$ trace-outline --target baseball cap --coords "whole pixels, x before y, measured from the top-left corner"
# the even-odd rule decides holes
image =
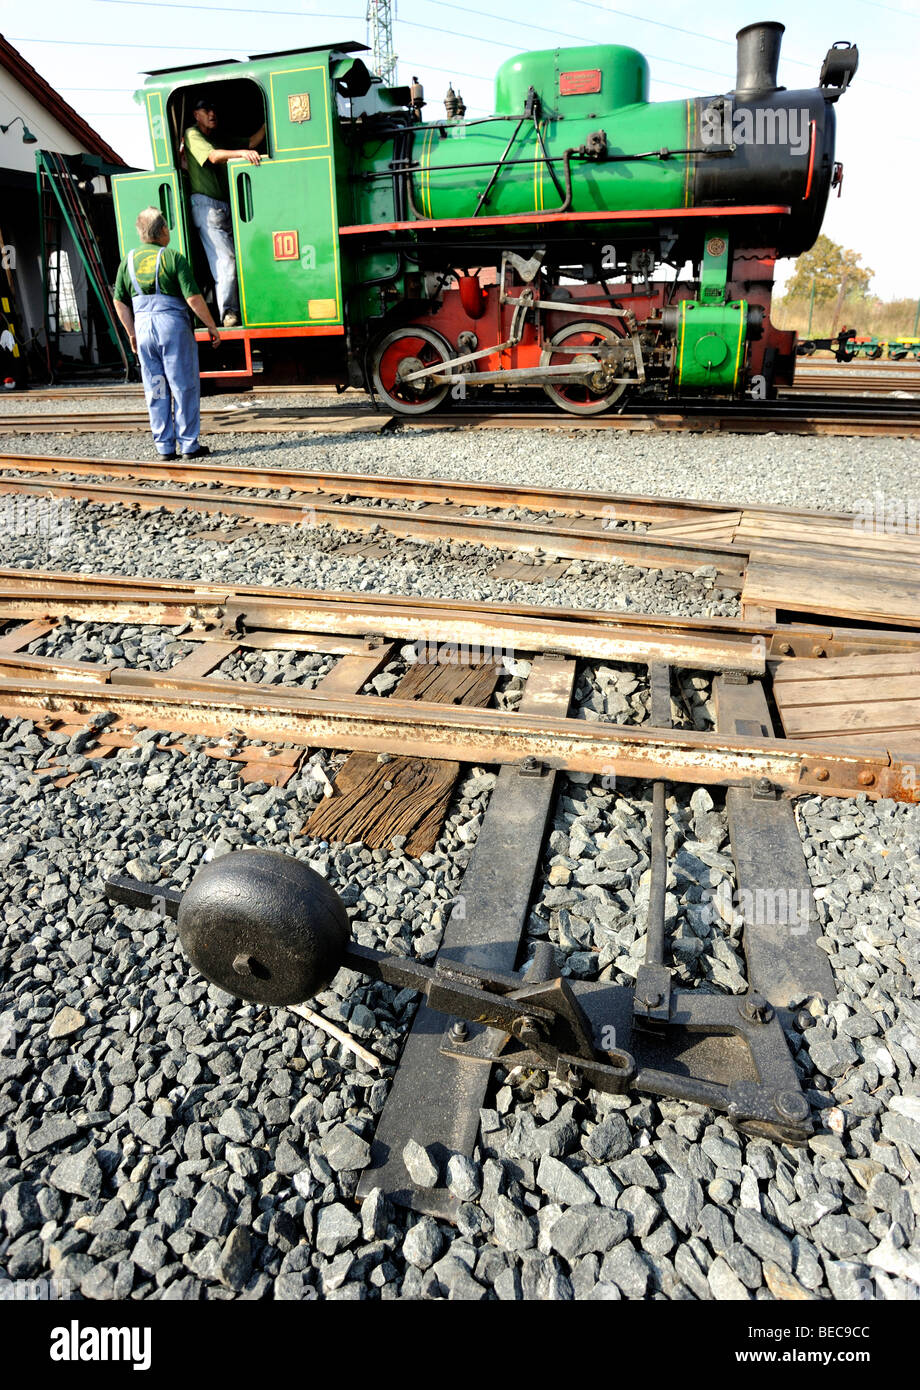
[[[199,93],[194,102],[192,110],[196,111],[200,109],[214,109],[215,105],[214,99],[205,93]]]

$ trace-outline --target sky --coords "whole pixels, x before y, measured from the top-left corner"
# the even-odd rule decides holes
[[[787,25],[778,80],[788,88],[815,87],[825,50],[837,39],[858,43],[861,63],[852,87],[839,102],[837,157],[845,166],[843,197],[832,196],[823,230],[833,239],[856,250],[875,272],[871,289],[882,298],[920,297],[920,259],[914,254],[920,220],[920,130],[912,97],[920,39],[920,0],[764,0],[699,7],[682,0],[617,0],[503,0],[499,7],[486,0],[397,0],[395,30],[400,82],[417,75],[424,83],[429,115],[439,112],[448,81],[461,90],[471,115],[491,112],[494,72],[514,52],[588,42],[615,42],[639,48],[650,62],[652,101],[725,92],[734,85],[736,29],[755,20],[774,19]],[[144,117],[132,98],[145,70],[366,37],[366,0],[270,0],[252,10],[241,0],[17,0],[0,0],[0,31],[129,163],[145,169],[151,162]],[[779,267],[781,281],[792,266],[787,261]]]

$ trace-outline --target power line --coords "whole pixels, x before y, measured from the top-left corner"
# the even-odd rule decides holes
[[[642,15],[624,11],[596,3],[595,0],[574,0],[574,2],[610,15],[611,14],[636,20],[650,25],[697,38],[734,47],[734,41],[720,38],[696,31],[690,31],[666,22],[646,18]]]
[[[39,43],[63,46],[122,48],[153,52],[158,51],[197,53],[213,53],[215,49],[188,45],[159,45],[42,38],[13,38],[12,43]],[[237,6],[205,6],[166,0],[162,4],[157,0],[95,0],[95,2],[160,9],[167,8],[205,12],[225,12],[249,15],[250,11]],[[400,24],[447,36],[499,47],[515,52],[521,51],[519,46],[401,18]],[[731,43],[705,34],[698,34],[661,21],[651,21],[630,12],[610,9],[591,0],[574,1],[605,13],[617,14],[684,34],[722,43]],[[349,22],[364,23],[359,17],[335,15],[327,13],[273,10],[265,11],[259,13],[301,18],[336,18]],[[883,86],[890,92],[911,95],[906,89],[893,87],[888,83],[862,77],[864,85]],[[654,61],[661,61],[719,75],[716,70],[656,57]],[[686,91],[695,91],[693,87],[660,79],[653,79],[664,85]],[[223,51],[231,54],[244,53],[249,56],[249,48],[226,46]],[[783,61],[805,67],[813,67],[812,63],[784,56]],[[449,3],[445,0],[431,0],[448,8],[467,11],[467,7]],[[877,0],[862,0],[879,8],[891,9]],[[487,12],[468,10],[468,12],[495,18]],[[896,10],[895,13],[916,17],[908,12]],[[593,44],[594,40],[580,40]],[[562,31],[543,30],[550,33]]]
[[[238,6],[211,5],[178,3],[173,0],[161,4],[154,0],[93,0],[94,3],[118,4],[129,7],[150,7],[158,9],[169,8],[206,13],[236,13],[251,18],[253,13],[252,9]],[[337,13],[287,10],[269,10],[259,7],[258,16],[268,15],[292,17],[302,19],[328,18],[364,23],[360,17]]]
[[[143,51],[198,52],[214,53],[214,47],[206,48],[183,45],[154,45],[143,43],[115,43],[106,41],[39,38],[14,38],[9,40],[12,44],[46,44],[62,46],[103,47],[125,48]],[[227,47],[222,51],[233,53],[248,53],[248,49]]]
[[[447,36],[466,39],[471,42],[482,43],[491,46],[496,46],[517,53],[521,51],[519,45],[462,33],[406,20],[400,20],[401,25],[427,30]],[[668,86],[676,87],[681,90],[695,91],[695,88],[676,83],[666,82]]]
[[[439,67],[426,60],[414,60],[407,58],[403,60],[407,66],[417,70],[424,70],[441,73],[453,78],[465,78],[475,81],[482,81],[491,84],[493,77],[484,77],[482,73],[471,73],[458,70],[454,68]],[[678,87],[683,90],[694,90],[681,84],[672,83],[665,79],[653,79],[653,81],[659,81],[661,85]]]
[[[920,19],[920,13],[902,9],[882,3],[878,0],[861,0],[861,3],[867,4],[875,8],[881,9],[898,16],[916,20]]]
[[[573,2],[606,14],[614,14],[695,38],[735,47],[735,41],[720,38],[698,31],[690,31],[678,26],[662,21],[648,19],[644,16],[599,4],[594,0],[573,0]],[[912,18],[920,18],[920,14],[900,10],[884,4],[879,0],[861,0],[860,2],[901,15],[906,15]],[[782,59],[784,63],[814,70],[814,61],[797,59],[783,52]],[[860,79],[863,84],[883,87],[887,90],[912,95],[909,89],[891,88],[888,83],[863,77]]]
[[[590,46],[596,46],[596,39],[586,36],[569,34],[564,31],[555,30],[528,22],[528,32],[536,31],[560,37],[572,39]],[[707,73],[722,77],[723,71],[662,57],[661,55],[647,54],[646,56],[654,61]],[[451,0],[427,0],[431,4],[487,18],[495,18],[491,13],[455,3]],[[517,23],[512,19],[501,21],[508,23]]]
[[[574,0],[574,2],[609,15],[617,15],[684,35],[735,48],[734,40],[723,39],[697,31],[693,31],[662,21],[648,19],[644,16],[599,4],[594,0]],[[664,62],[721,76],[723,71],[680,62],[652,54],[645,54],[657,62]],[[859,80],[865,85],[883,87],[887,90],[907,95],[913,95],[908,89],[890,87],[889,83],[863,77]],[[464,6],[452,3],[448,0],[430,0],[430,2],[446,7],[495,18],[491,13],[471,10]],[[784,63],[813,70],[816,62],[794,58],[784,53],[782,59]],[[885,5],[878,0],[862,0],[862,3],[874,5],[879,8],[916,18],[920,16]],[[435,30],[456,37],[475,38],[475,36],[457,34],[453,31]],[[595,45],[598,40],[570,36],[580,38],[580,41]],[[528,23],[528,30],[542,27]],[[564,32],[543,29],[542,32],[553,33]],[[670,83],[666,84],[681,88],[681,84]],[[695,90],[683,86],[682,90]],[[401,19],[402,24],[412,23]],[[413,27],[430,27],[416,25]]]

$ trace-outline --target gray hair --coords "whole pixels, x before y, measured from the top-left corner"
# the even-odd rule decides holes
[[[149,207],[141,211],[136,220],[136,229],[142,241],[152,243],[156,242],[163,231],[168,226],[160,210],[154,207]]]

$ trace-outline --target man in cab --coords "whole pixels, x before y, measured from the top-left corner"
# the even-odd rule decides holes
[[[219,319],[224,327],[237,327],[240,323],[238,285],[230,209],[227,163],[235,159],[244,159],[257,166],[262,160],[256,148],[264,139],[265,129],[264,123],[241,148],[226,139],[220,126],[217,102],[207,93],[200,93],[193,104],[193,124],[184,131],[184,146],[190,190],[191,215],[200,237],[215,286]]]

